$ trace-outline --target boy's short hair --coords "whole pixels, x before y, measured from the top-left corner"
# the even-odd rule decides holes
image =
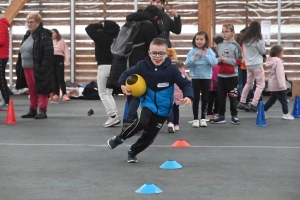
[[[33,19],[36,21],[34,22],[40,23],[42,20],[42,18],[40,14],[33,12],[29,14],[28,14],[26,18],[27,20],[29,19]]]
[[[165,39],[161,38],[154,38],[150,44],[151,45],[163,46],[164,44],[166,47],[166,49],[168,49],[168,45]]]
[[[280,45],[273,45],[270,50],[270,57],[276,57],[285,49]]]
[[[234,25],[232,24],[225,24],[222,26],[226,28],[227,29],[228,29],[233,32],[234,30]]]

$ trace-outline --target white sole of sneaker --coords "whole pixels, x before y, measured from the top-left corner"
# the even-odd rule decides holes
[[[106,127],[111,127],[117,125],[121,123],[121,120],[119,120],[115,123],[111,124],[103,124],[103,127],[108,128]]]
[[[214,122],[213,121],[210,123],[217,124],[221,124],[226,123],[226,121]]]

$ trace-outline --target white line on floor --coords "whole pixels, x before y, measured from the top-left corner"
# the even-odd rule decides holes
[[[0,143],[0,146],[72,146],[91,147],[107,147],[107,145],[106,144],[102,145],[84,144],[27,144],[9,143]],[[296,147],[280,146],[189,146],[192,148],[253,148],[272,149],[300,149],[300,147]],[[151,145],[151,147],[163,147],[182,148],[190,148],[188,147],[173,147],[170,145]],[[130,145],[122,145],[125,146],[132,146]]]

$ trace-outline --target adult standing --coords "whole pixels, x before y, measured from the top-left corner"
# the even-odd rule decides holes
[[[56,29],[51,29],[54,49],[54,58],[53,62],[54,68],[54,76],[55,84],[53,100],[59,99],[60,95],[60,89],[61,87],[62,95],[61,99],[65,101],[70,101],[70,99],[66,93],[66,86],[64,72],[65,66],[69,66],[70,64],[70,52],[68,46],[62,38],[58,30]]]
[[[103,127],[110,127],[119,124],[120,122],[118,115],[115,101],[112,95],[113,89],[106,88],[106,83],[110,73],[112,60],[113,56],[110,50],[110,47],[114,38],[116,38],[120,30],[119,26],[116,22],[108,20],[103,20],[105,21],[100,21],[96,23],[89,24],[85,29],[90,38],[94,41],[95,45],[95,56],[97,63],[98,67],[97,78],[98,92],[101,100],[106,110],[106,112],[109,117],[107,121],[103,125]]]
[[[128,15],[126,18],[126,21],[142,21],[147,20],[152,23],[142,23],[140,28],[135,38],[133,43],[136,44],[144,43],[144,44],[134,48],[132,52],[129,57],[130,58],[113,59],[112,67],[111,68],[111,72],[107,82],[107,87],[116,89],[120,91],[120,86],[118,85],[118,81],[120,76],[127,68],[127,59],[129,59],[129,67],[136,65],[139,61],[143,60],[147,57],[150,44],[152,40],[159,36],[160,32],[158,24],[161,19],[163,15],[161,10],[153,5],[149,5],[145,10],[136,12]],[[131,95],[127,97],[127,102],[129,106],[128,113],[125,120],[124,118],[124,124],[127,121],[132,122],[136,116],[137,110],[139,106],[139,102],[140,102],[138,97],[132,97]]]
[[[5,76],[5,71],[8,60],[9,54],[9,33],[8,29],[9,27],[9,23],[8,21],[0,11],[0,89],[2,96],[4,100],[4,104],[0,106],[0,110],[7,110],[8,108],[9,99],[10,99],[7,83]]]
[[[168,44],[168,48],[171,48],[171,42],[169,38],[171,32],[175,34],[180,34],[181,32],[182,26],[181,19],[180,15],[178,15],[177,11],[173,9],[170,10],[170,14],[174,17],[174,20],[171,19],[165,12],[164,6],[166,2],[165,0],[150,0],[150,5],[154,5],[156,6],[163,11],[163,16],[161,20],[160,21],[159,26],[161,33],[158,37],[166,39],[166,40]]]
[[[53,92],[54,85],[53,68],[54,48],[53,50],[52,34],[50,30],[43,27],[42,18],[38,13],[31,13],[26,16],[26,21],[28,29],[21,43],[20,49],[16,66],[17,81],[16,82],[16,89],[28,87],[29,91],[30,99],[30,107],[29,112],[21,117],[24,118],[47,119],[47,114],[46,114],[48,103],[48,94]],[[37,110],[39,107],[39,112],[37,115]]]

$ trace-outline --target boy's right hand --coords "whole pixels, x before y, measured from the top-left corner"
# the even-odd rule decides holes
[[[121,89],[123,93],[123,94],[128,96],[132,94],[131,93],[129,89],[129,87],[128,89],[126,85],[121,85]]]

